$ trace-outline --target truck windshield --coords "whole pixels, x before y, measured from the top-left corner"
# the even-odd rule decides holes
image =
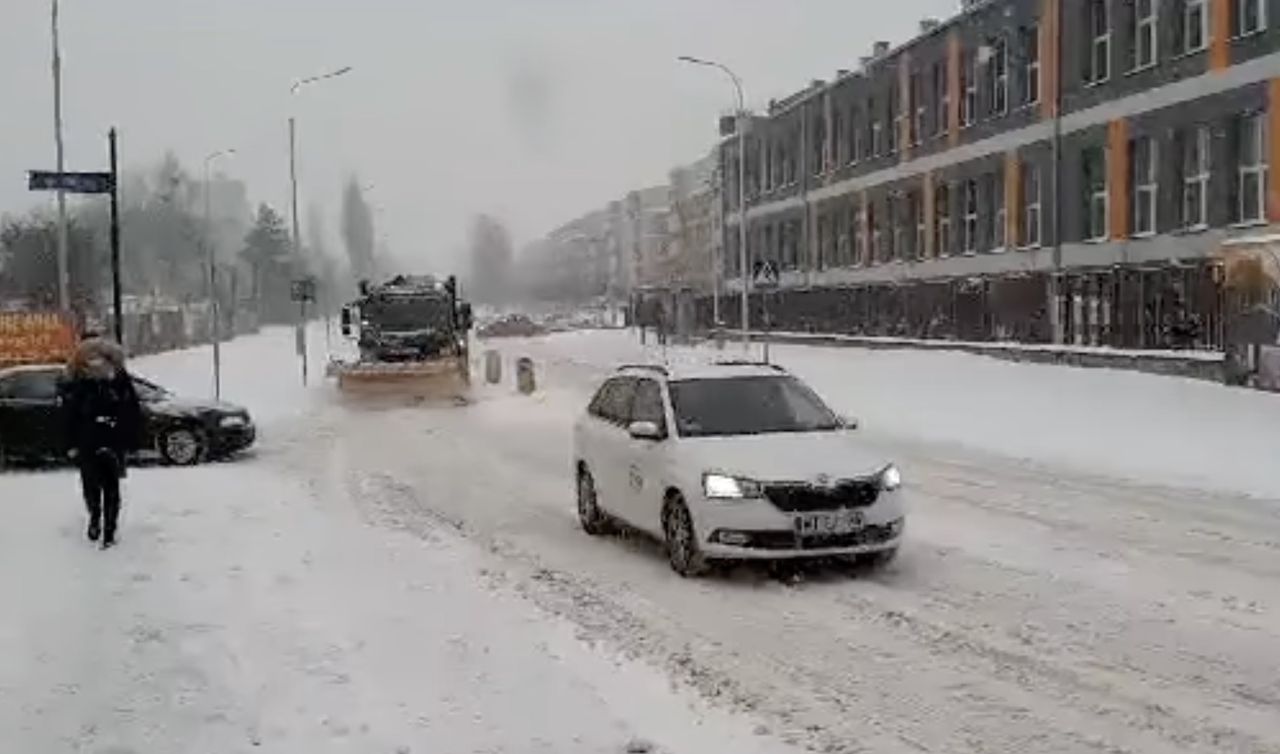
[[[446,326],[449,321],[449,305],[446,299],[387,299],[368,303],[363,306],[363,317],[370,325],[386,331],[405,331],[440,328]]]

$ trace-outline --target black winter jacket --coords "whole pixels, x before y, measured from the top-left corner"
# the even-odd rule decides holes
[[[101,449],[108,449],[122,456],[140,446],[143,419],[140,403],[131,377],[123,370],[118,370],[115,377],[108,379],[98,379],[86,376],[69,377],[61,386],[65,424],[69,446],[85,457]]]

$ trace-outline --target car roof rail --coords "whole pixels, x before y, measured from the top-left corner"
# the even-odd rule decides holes
[[[622,364],[617,367],[617,371],[630,370],[640,370],[657,372],[663,375],[668,375],[668,370],[666,366],[654,364]]]
[[[714,365],[719,366],[752,367],[758,367],[767,368],[777,372],[784,373],[787,371],[783,366],[774,363],[741,359],[727,359],[714,361]]]

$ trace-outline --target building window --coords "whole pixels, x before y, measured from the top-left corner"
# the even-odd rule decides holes
[[[1083,236],[1086,241],[1105,240],[1108,236],[1108,189],[1106,171],[1106,151],[1101,147],[1084,149],[1081,160],[1086,203],[1085,212],[1085,224]]]
[[[925,135],[927,106],[923,88],[923,77],[921,73],[917,72],[911,74],[909,87],[911,99],[911,105],[914,109],[912,126],[911,141],[912,145],[919,145]]]
[[[854,165],[859,162],[864,158],[866,145],[864,138],[864,133],[857,108],[853,108],[850,112],[850,123],[849,123],[851,147],[850,154],[851,161]]]
[[[868,123],[868,140],[869,155],[874,158],[880,156],[882,149],[882,124],[879,118],[879,114],[876,109],[874,99],[870,99],[867,106],[866,115]]]
[[[847,133],[844,127],[844,111],[839,108],[832,108],[832,132],[833,148],[832,161],[834,166],[839,167],[848,163],[848,152]]]
[[[940,183],[935,186],[934,200],[935,210],[934,251],[937,256],[948,256],[951,251],[951,204],[949,186],[944,183]]]
[[[894,154],[898,151],[902,126],[905,116],[905,104],[901,100],[897,85],[891,87],[887,100],[887,106],[885,114],[885,122],[889,130],[887,141],[889,154]]]
[[[915,230],[913,238],[913,258],[918,261],[924,259],[926,247],[926,233],[925,219],[920,192],[911,192],[909,196],[909,212],[915,226]]]
[[[1139,70],[1155,65],[1158,46],[1158,0],[1131,0],[1131,17],[1130,36],[1133,42],[1128,51],[1130,70]]]
[[[990,104],[991,113],[998,116],[1006,114],[1008,109],[1009,67],[1008,43],[1002,38],[995,38],[988,43],[989,57],[987,70],[989,79],[988,85],[991,97]]]
[[[888,262],[898,259],[903,255],[905,250],[906,232],[904,202],[901,194],[891,193],[887,199],[887,209],[886,216],[890,224],[889,246],[884,252],[883,261]]]
[[[1111,31],[1109,8],[1109,0],[1087,0],[1087,15],[1090,38],[1087,61],[1086,80],[1090,83],[1099,83],[1108,80],[1110,76]]]
[[[1234,31],[1236,36],[1246,36],[1263,31],[1266,27],[1266,0],[1236,0],[1235,6]]]
[[[1238,201],[1237,220],[1243,223],[1265,221],[1265,197],[1268,167],[1266,157],[1266,134],[1265,117],[1260,112],[1240,117],[1237,123],[1238,169]]]
[[[1211,143],[1211,133],[1208,126],[1197,126],[1193,132],[1184,135],[1182,143],[1181,169],[1183,182],[1182,189],[1182,224],[1187,229],[1195,230],[1208,228],[1208,190],[1211,171],[1210,153]]]
[[[1021,189],[1023,205],[1023,217],[1021,246],[1025,248],[1038,248],[1041,244],[1042,231],[1041,190],[1040,174],[1038,166],[1032,163],[1023,163],[1020,168],[1021,176]]]
[[[960,104],[960,126],[965,127],[971,126],[976,120],[978,96],[977,56],[967,52],[962,58],[961,75],[962,98]]]
[[[865,258],[866,246],[865,223],[866,219],[864,211],[855,204],[851,211],[853,229],[852,233],[853,257],[851,261],[853,266],[860,266]]]
[[[1038,103],[1040,99],[1040,77],[1041,73],[1039,28],[1034,26],[1023,29],[1021,33],[1024,64],[1023,73],[1022,102],[1026,105],[1032,105]]]
[[[1209,36],[1209,17],[1206,0],[1183,0],[1182,28],[1183,48],[1184,53],[1191,53],[1203,50],[1207,47]]]
[[[870,247],[867,251],[866,260],[868,264],[874,264],[877,260],[881,252],[882,240],[881,228],[882,222],[872,203],[868,202],[866,209],[869,233]]]
[[[975,179],[970,179],[963,182],[962,187],[962,197],[964,212],[962,231],[962,252],[968,254],[976,253],[978,243],[977,239],[979,226],[979,211],[978,184]]]
[[[1007,210],[1005,200],[1004,172],[996,172],[988,177],[987,182],[989,189],[989,206],[993,209],[990,214],[992,223],[990,230],[991,245],[993,251],[1004,251],[1007,247]]]
[[[934,136],[942,136],[948,132],[949,124],[949,89],[947,77],[947,65],[943,62],[936,62],[933,67],[932,88],[935,105],[934,110]]]
[[[1132,188],[1132,236],[1146,236],[1155,234],[1157,227],[1156,215],[1157,211],[1158,183],[1157,175],[1158,161],[1157,141],[1149,137],[1139,137],[1130,143],[1130,181]]]

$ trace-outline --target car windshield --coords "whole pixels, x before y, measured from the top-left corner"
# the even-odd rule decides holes
[[[794,377],[779,375],[685,380],[673,381],[670,385],[671,400],[679,435],[687,437],[724,436],[789,432],[831,431],[842,427],[839,418],[815,393]]]
[[[363,317],[371,325],[389,331],[404,331],[437,328],[447,324],[449,311],[447,302],[444,298],[437,299],[431,298],[407,299],[388,299],[366,303],[363,308]]]

